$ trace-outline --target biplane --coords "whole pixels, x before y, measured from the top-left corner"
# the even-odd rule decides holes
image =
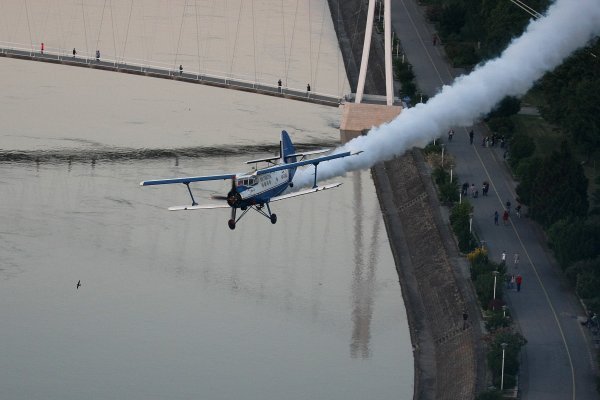
[[[314,158],[307,157],[329,152],[330,148],[305,152],[297,152],[288,134],[285,130],[281,132],[280,152],[278,156],[247,161],[246,164],[255,164],[255,168],[250,172],[239,174],[226,174],[151,180],[140,182],[141,186],[172,184],[184,184],[191,198],[191,205],[169,207],[170,211],[230,208],[232,213],[228,223],[230,229],[235,229],[236,225],[247,212],[252,209],[269,219],[272,224],[277,223],[277,215],[271,212],[270,203],[338,187],[342,183],[332,183],[321,186],[317,186],[317,166],[322,162],[354,155],[361,152],[348,152],[335,153]],[[231,187],[226,196],[212,196],[213,199],[223,201],[217,204],[200,205],[196,202],[189,183],[216,180],[231,180]],[[314,178],[312,188],[293,192],[287,190],[293,187],[293,179],[297,168],[306,165],[312,165],[314,169]],[[259,163],[267,163],[266,167],[258,168]],[[243,212],[237,217],[238,208]]]

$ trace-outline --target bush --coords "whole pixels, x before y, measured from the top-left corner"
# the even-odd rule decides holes
[[[520,111],[521,107],[521,103],[520,99],[511,96],[507,96],[490,112],[486,118],[487,119],[503,117],[509,117],[516,114]]]
[[[514,387],[515,383],[515,376],[517,375],[519,368],[518,356],[521,348],[526,344],[525,338],[518,333],[510,331],[508,328],[501,328],[494,333],[490,344],[490,350],[487,356],[488,365],[493,375],[493,381],[495,386],[499,387],[500,383],[502,368],[502,343],[506,343],[504,374],[504,388]]]
[[[501,309],[501,305],[499,311],[492,311],[489,317],[485,323],[487,331],[493,332],[501,328],[505,328],[510,326],[511,322],[510,316],[507,311],[505,318],[504,313],[505,312]]]
[[[440,201],[445,204],[451,204],[457,202],[459,199],[459,189],[456,178],[452,182],[448,181],[439,186],[439,191]]]
[[[442,144],[441,140],[437,140],[434,145],[434,142],[429,143],[423,150],[425,154],[429,154],[433,153],[437,154],[441,154],[441,148],[442,150],[441,144]]]
[[[488,390],[488,391],[480,393],[476,398],[476,400],[502,400],[503,398],[502,394],[500,391],[494,390]]]
[[[466,200],[459,204],[455,204],[451,211],[450,220],[453,230],[458,240],[459,249],[463,252],[469,252],[477,247],[477,242],[469,230],[469,221],[472,208],[469,202]]]
[[[515,125],[511,118],[505,117],[492,117],[487,122],[488,126],[492,131],[497,133],[501,135],[508,136],[512,135],[515,129]]]
[[[510,143],[510,158],[509,162],[512,168],[516,168],[520,161],[528,157],[532,156],[535,150],[535,144],[533,140],[528,136],[524,134],[517,134],[511,138]]]

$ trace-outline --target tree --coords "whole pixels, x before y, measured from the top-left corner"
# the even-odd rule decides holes
[[[572,218],[562,219],[553,224],[548,230],[549,243],[558,261],[564,269],[576,261],[594,257],[600,254],[600,225],[596,220],[588,221],[582,217],[578,218]]]
[[[582,167],[573,157],[566,142],[563,142],[559,150],[554,152],[549,156],[543,159],[539,170],[534,178],[529,200],[529,214],[546,228],[562,218],[585,216],[588,210],[587,189],[587,179],[584,174]]]

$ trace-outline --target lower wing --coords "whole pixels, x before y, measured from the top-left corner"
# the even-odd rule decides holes
[[[220,205],[214,204],[216,205],[206,205],[184,206],[173,206],[168,208],[168,210],[173,211],[190,210],[209,209],[226,208],[230,208],[230,206],[226,204],[218,204]]]
[[[271,198],[270,202],[276,201],[283,200],[303,195],[309,194],[334,188],[339,187],[342,183],[334,183],[322,186],[318,186],[318,187],[291,193]]]

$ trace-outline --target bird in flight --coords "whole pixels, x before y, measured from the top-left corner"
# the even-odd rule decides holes
[[[80,289],[79,288],[81,285],[81,281],[80,280],[77,282],[76,289]]]

